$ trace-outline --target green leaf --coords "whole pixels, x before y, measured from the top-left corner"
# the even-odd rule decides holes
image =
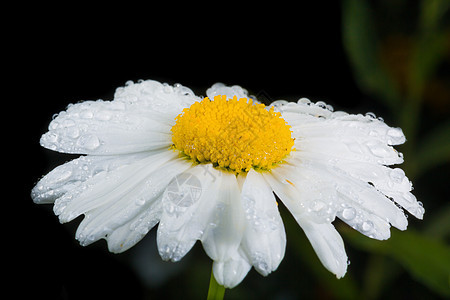
[[[450,238],[450,203],[444,206],[443,206],[431,216],[427,216],[427,221],[428,219],[427,225],[425,231],[427,235],[433,237],[437,238],[444,239]]]
[[[377,35],[371,13],[370,7],[366,0],[345,0],[343,3],[342,27],[343,43],[351,64],[354,70],[355,78],[362,89],[367,92],[376,96],[392,109],[396,109],[399,104],[400,98],[396,89],[393,83],[380,64],[379,57],[379,48]]]
[[[421,0],[420,19],[420,26],[423,31],[433,30],[438,27],[439,23],[443,18],[446,13],[450,8],[450,1],[446,0]]]
[[[361,235],[353,230],[347,229],[341,231],[348,241],[356,247],[372,253],[385,255],[396,261],[400,264],[417,280],[436,292],[444,296],[450,296],[450,246],[446,245],[441,241],[430,238],[412,230],[401,232],[392,230],[392,235],[390,239],[386,241],[379,241],[370,239]]]

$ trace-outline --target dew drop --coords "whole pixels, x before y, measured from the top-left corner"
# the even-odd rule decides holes
[[[387,135],[389,135],[391,137],[395,138],[399,138],[403,137],[403,133],[401,129],[399,128],[392,128],[387,131]]]
[[[315,105],[321,108],[326,109],[327,109],[327,105],[326,103],[322,101],[319,101],[315,103]]]
[[[72,127],[67,129],[67,135],[72,138],[76,138],[80,136],[79,135],[80,133],[78,128],[76,127]]]
[[[97,136],[91,134],[87,134],[82,136],[77,140],[77,145],[81,147],[89,150],[93,150],[97,149],[100,145],[100,142]]]
[[[392,170],[389,175],[393,182],[397,184],[398,184],[402,183],[404,178],[405,178],[405,174],[403,170],[399,168],[396,168]]]
[[[111,112],[107,111],[100,111],[95,114],[95,118],[99,120],[104,121],[110,120],[112,116]]]
[[[50,132],[44,136],[47,141],[48,142],[53,143],[57,142],[58,138],[58,135],[57,134],[53,132]]]
[[[350,207],[351,208],[348,208],[344,209],[342,213],[342,217],[346,220],[351,220],[355,218],[356,214],[356,213],[355,209]]]
[[[93,112],[89,110],[84,110],[80,113],[80,117],[83,119],[92,119],[93,115]]]
[[[420,216],[424,216],[423,215],[425,212],[425,208],[424,210],[423,206],[418,206],[416,209],[416,215]]]
[[[351,141],[344,141],[344,142],[349,150],[354,153],[361,154],[363,154],[363,152],[360,147],[359,144],[356,143]]]
[[[271,106],[277,107],[281,107],[289,103],[288,101],[284,100],[277,100],[273,102],[272,102]]]
[[[371,130],[369,133],[370,136],[377,137],[378,136],[378,132],[375,130]]]
[[[138,206],[141,206],[145,204],[146,200],[145,202],[145,198],[140,197],[142,198],[138,198],[135,200],[135,204]]]
[[[382,158],[387,156],[388,155],[388,151],[380,144],[376,143],[378,144],[369,144],[367,145],[371,153],[376,156]]]
[[[326,204],[320,201],[314,201],[311,206],[311,209],[316,212],[320,211],[326,207]]]
[[[370,221],[366,221],[362,223],[361,228],[362,230],[366,232],[372,229],[373,227],[373,223]]]
[[[71,119],[66,119],[61,122],[61,126],[64,128],[71,127],[76,125],[75,121]]]
[[[312,102],[307,98],[302,98],[298,100],[297,103],[300,104],[309,104]]]
[[[368,112],[364,115],[367,117],[371,118],[372,119],[376,119],[377,118],[375,114],[372,112]]]

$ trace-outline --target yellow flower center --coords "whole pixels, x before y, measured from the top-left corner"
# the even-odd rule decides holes
[[[215,96],[213,102],[207,97],[200,102],[196,102],[176,117],[176,124],[171,128],[173,147],[191,158],[196,163],[211,163],[215,166],[236,173],[247,172],[252,168],[259,170],[269,170],[282,161],[291,151],[295,141],[291,136],[290,128],[282,118],[280,112],[274,112],[273,107],[267,110],[264,104],[254,104],[251,99],[235,97],[229,100],[224,96]]]

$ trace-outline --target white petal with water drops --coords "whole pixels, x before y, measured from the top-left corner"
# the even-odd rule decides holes
[[[161,196],[156,199],[150,205],[146,205],[145,210],[141,211],[137,216],[123,225],[115,229],[106,236],[109,251],[116,253],[120,253],[125,251],[132,247],[137,243],[159,222],[162,211],[162,205],[160,200]]]
[[[189,168],[190,164],[181,159],[177,158],[164,163],[164,168],[148,165],[144,166],[145,171],[137,172],[127,180],[118,184],[119,192],[113,190],[106,196],[110,200],[85,212],[85,217],[79,226],[75,237],[80,241],[80,243],[86,245],[103,237],[132,219],[141,212],[151,208],[155,205],[154,202],[158,200],[173,177]]]
[[[240,198],[240,192],[235,174],[223,172],[222,176],[217,179],[222,181],[217,191],[218,197],[211,222],[206,229],[202,238],[202,243],[205,251],[212,260],[224,262],[230,259],[241,243],[245,228],[245,219],[243,209]]]
[[[32,198],[35,203],[52,203],[63,195],[76,189],[80,190],[86,187],[82,184],[98,174],[102,174],[106,175],[120,167],[131,164],[139,160],[154,154],[155,153],[138,153],[134,154],[117,156],[82,156],[57,167],[50,172],[39,181],[33,189],[31,194]]]
[[[260,174],[253,170],[250,170],[247,175],[242,190],[242,203],[247,224],[242,243],[242,247],[247,254],[251,263],[259,273],[266,276],[277,268],[284,256],[286,242],[286,238],[283,224],[278,210],[276,201],[271,189]]]
[[[214,221],[214,211],[218,205],[219,189],[222,182],[221,172],[207,165],[198,165],[174,178],[167,188],[162,199],[162,204],[163,208],[161,220],[158,227],[157,238],[159,253],[164,260],[178,261],[190,250],[197,240],[201,239],[207,227]]]

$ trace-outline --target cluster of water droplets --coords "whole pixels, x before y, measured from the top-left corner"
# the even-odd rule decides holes
[[[65,164],[57,167],[39,181],[32,191],[32,197],[35,202],[40,203],[51,203],[56,199],[68,192],[73,190],[83,188],[82,183],[101,173],[113,170],[126,163],[119,159],[115,159],[111,157],[100,157],[82,156]],[[128,157],[130,161],[134,160],[138,155]]]
[[[277,210],[264,210],[259,207],[256,203],[255,199],[244,196],[243,203],[244,214],[247,221],[254,230],[261,232],[275,231],[280,229],[281,224],[281,219],[279,218],[279,214]]]
[[[135,83],[132,81],[127,81],[124,87],[117,88],[114,96],[114,100],[129,103],[139,103],[139,105],[155,112],[168,113],[175,116],[182,112],[182,108],[190,106],[195,101],[200,101],[201,99],[195,95],[192,90],[178,83],[174,84],[173,86],[167,83],[161,83],[151,80],[139,80]]]
[[[341,206],[342,208],[337,212],[337,216],[343,221],[345,222],[353,228],[366,235],[372,238],[383,238],[382,236],[383,234],[379,232],[371,219],[369,214],[365,211],[351,206],[351,205],[342,202]]]
[[[316,198],[308,202],[306,205],[307,212],[312,216],[315,221],[319,223],[326,223],[333,222],[336,216],[337,211],[339,208],[338,204],[339,202],[335,194],[336,193],[330,193],[326,192],[324,193],[320,192],[316,192],[315,195]]]
[[[49,126],[49,132],[43,135],[41,139],[41,144],[52,150],[73,153],[78,153],[89,152],[97,150],[102,144],[100,137],[94,133],[98,127],[103,123],[110,121],[115,118],[126,109],[125,103],[119,102],[107,102],[100,100],[95,101],[86,101],[81,103],[69,105],[66,111],[61,112],[57,115],[55,115],[53,120]]]
[[[149,80],[135,83],[128,81],[124,87],[120,87],[116,90],[113,101],[86,101],[68,105],[67,110],[54,115],[48,132],[41,137],[41,144],[45,147],[57,151],[71,153],[92,153],[105,152],[109,149],[101,146],[110,141],[105,137],[110,137],[116,134],[134,134],[141,131],[145,134],[146,130],[162,130],[165,134],[170,134],[170,128],[176,116],[181,113],[183,108],[189,106],[194,102],[200,100],[190,89],[179,84],[171,85]]]

